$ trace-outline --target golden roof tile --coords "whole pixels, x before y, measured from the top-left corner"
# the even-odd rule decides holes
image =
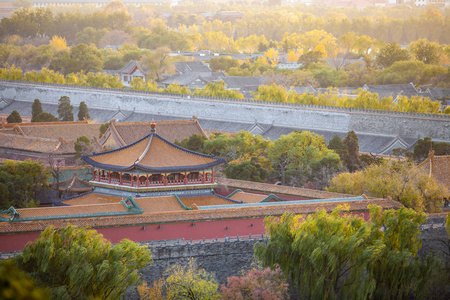
[[[243,203],[258,203],[268,197],[268,195],[259,194],[243,192],[239,191],[235,193],[230,197],[229,198],[233,200],[245,202]]]

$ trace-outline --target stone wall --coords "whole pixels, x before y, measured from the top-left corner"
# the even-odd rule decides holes
[[[37,97],[43,103],[51,103],[56,104],[61,96],[66,96],[70,97],[72,104],[77,106],[81,101],[85,101],[89,108],[122,109],[186,118],[191,118],[193,114],[202,119],[231,121],[252,123],[256,120],[261,123],[288,127],[340,131],[348,131],[353,130],[358,133],[365,133],[416,138],[430,137],[435,140],[450,141],[450,117],[439,115],[428,115],[343,108],[322,107],[318,106],[283,103],[273,103],[249,100],[223,99],[208,97],[194,97],[167,94],[139,92],[133,91],[57,85],[50,85],[0,81],[0,97],[6,99],[13,99],[33,102]]]

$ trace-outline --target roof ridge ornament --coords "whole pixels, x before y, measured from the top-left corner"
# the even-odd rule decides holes
[[[156,133],[156,122],[155,124],[154,122],[150,124],[151,128],[150,132],[152,133]]]

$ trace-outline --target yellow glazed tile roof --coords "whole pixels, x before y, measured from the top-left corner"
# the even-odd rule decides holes
[[[231,202],[216,196],[200,196],[196,197],[186,197],[180,198],[184,205],[191,208],[194,203],[198,206],[220,205],[227,205],[234,204]]]
[[[267,195],[258,194],[243,192],[238,191],[230,197],[229,198],[233,200],[239,201],[243,201],[245,203],[258,203],[268,197]]]

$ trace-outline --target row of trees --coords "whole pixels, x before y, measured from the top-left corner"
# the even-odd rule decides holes
[[[440,10],[434,9],[410,9],[402,11],[409,16],[395,17],[388,17],[379,10],[375,16],[361,12],[361,16],[355,16],[355,11],[330,11],[324,15],[324,10],[308,13],[312,8],[303,7],[286,9],[281,7],[277,9],[260,11],[259,6],[242,7],[243,18],[235,21],[219,20],[207,21],[200,11],[194,14],[181,14],[182,7],[177,7],[166,22],[160,13],[167,13],[165,7],[149,7],[137,9],[131,8],[132,14],[121,2],[114,2],[97,11],[82,14],[79,7],[65,10],[66,12],[53,13],[50,8],[25,9],[15,12],[11,17],[3,19],[0,23],[0,31],[8,35],[16,34],[25,37],[48,36],[58,35],[64,37],[72,44],[81,39],[85,42],[98,42],[112,30],[121,30],[127,35],[122,38],[136,41],[140,47],[150,46],[170,46],[175,50],[190,50],[189,47],[212,47],[231,48],[235,41],[253,36],[264,36],[265,41],[257,41],[256,47],[267,45],[270,40],[278,42],[282,41],[288,33],[302,33],[315,30],[323,30],[338,38],[349,32],[388,42],[398,41],[402,43],[409,43],[419,38],[425,38],[443,43],[450,43],[447,33],[450,23]],[[220,9],[214,6],[215,11],[209,11],[214,13]]]
[[[273,83],[273,84],[259,87],[255,94],[255,100],[259,100],[276,102],[306,104],[326,106],[343,107],[395,111],[422,113],[439,113],[441,105],[440,101],[432,101],[428,98],[414,96],[410,98],[403,96],[399,96],[397,100],[390,97],[379,100],[378,94],[362,90],[359,90],[356,97],[347,97],[339,96],[337,90],[330,89],[325,93],[318,93],[317,96],[307,91],[303,94],[299,94],[293,90],[288,91],[284,86]],[[23,80],[34,82],[61,83],[89,86],[121,88],[122,84],[117,76],[113,76],[102,73],[95,74],[91,73],[84,75],[83,73],[69,74],[65,77],[58,73],[45,69],[43,69],[40,73],[32,72],[23,73],[21,69],[14,66],[0,69],[0,79]],[[208,83],[203,90],[197,89],[192,93],[187,87],[175,83],[170,85],[166,88],[158,88],[156,83],[151,80],[144,82],[142,78],[136,77],[130,83],[131,89],[138,90],[181,94],[243,99],[244,97],[241,93],[235,90],[227,90],[223,81],[213,82]],[[443,112],[450,113],[448,110]]]
[[[322,189],[329,185],[329,190],[341,193],[359,195],[364,194],[375,197],[389,197],[405,205],[418,211],[436,212],[440,211],[447,193],[447,188],[417,168],[413,162],[401,160],[397,162],[385,161],[380,158],[375,158],[370,155],[360,155],[357,135],[351,130],[343,140],[337,135],[327,145],[323,137],[307,131],[295,132],[282,136],[273,142],[258,135],[253,135],[249,132],[242,131],[233,136],[221,134],[213,135],[208,139],[198,135],[194,135],[188,139],[175,143],[187,149],[226,158],[227,164],[223,172],[229,178],[261,182],[270,181],[274,182],[279,181],[282,185],[315,187]],[[432,145],[432,141],[428,139],[419,141],[414,152],[408,156],[416,158],[419,163]],[[450,155],[449,144],[434,143],[435,148],[441,149],[439,155]]]

